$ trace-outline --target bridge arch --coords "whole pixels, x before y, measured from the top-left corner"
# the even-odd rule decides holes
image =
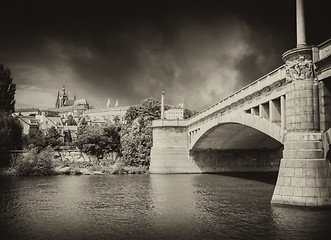
[[[280,161],[283,156],[283,132],[280,126],[267,120],[254,115],[249,114],[245,112],[231,113],[223,117],[219,117],[212,119],[204,124],[200,124],[200,129],[196,133],[195,137],[191,143],[189,154],[191,161],[195,163],[201,171],[206,173],[225,172],[251,172],[278,171]]]
[[[281,128],[277,123],[273,123],[266,119],[260,117],[256,115],[249,114],[243,111],[237,112],[229,113],[224,116],[219,116],[200,125],[198,129],[195,134],[191,134],[191,139],[189,149],[193,149],[198,148],[205,139],[209,137],[214,137],[218,134],[232,134],[232,136],[240,131],[244,134],[253,134],[257,137],[261,138],[263,135],[271,138],[265,138],[274,141],[283,144],[284,142],[284,138],[286,131]],[[219,129],[219,133],[215,133],[216,130]],[[195,127],[192,127],[193,132]]]

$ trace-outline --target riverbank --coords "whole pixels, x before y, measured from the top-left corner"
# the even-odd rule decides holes
[[[79,151],[56,151],[52,149],[47,149],[40,152],[33,150],[13,154],[10,167],[0,169],[0,175],[19,176],[35,176],[58,175],[91,175],[114,174],[148,174],[149,172],[147,166],[131,166],[122,161],[120,157],[113,154],[109,154],[102,159],[99,159],[95,157]]]
[[[147,167],[143,167],[123,166],[114,165],[112,166],[97,166],[85,167],[81,168],[76,166],[60,166],[54,167],[53,174],[51,175],[94,175],[117,174],[149,174],[148,168]],[[7,168],[0,168],[0,176],[18,176],[17,172],[14,168],[10,167],[5,167]]]

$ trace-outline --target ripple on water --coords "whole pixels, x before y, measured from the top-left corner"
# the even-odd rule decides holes
[[[323,239],[331,234],[330,230],[331,214],[330,210],[310,210],[295,208],[270,207],[270,201],[274,186],[269,179],[264,182],[262,177],[255,179],[250,176],[235,176],[213,175],[143,175],[121,176],[64,176],[25,178],[2,176],[0,187],[0,223],[1,227],[0,234],[5,239],[164,239]]]

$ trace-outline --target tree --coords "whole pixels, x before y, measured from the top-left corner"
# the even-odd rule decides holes
[[[15,118],[11,116],[4,113],[0,113],[0,151],[7,150],[21,149],[22,147],[22,128],[18,120]]]
[[[116,124],[107,124],[102,127],[103,130],[102,133],[100,144],[99,144],[104,151],[108,153],[113,152],[120,153],[121,144],[120,139],[120,135],[119,133],[121,129],[120,125]]]
[[[87,121],[86,121],[85,117],[81,117],[83,118],[80,118],[79,123],[80,127],[85,127],[87,125]]]
[[[44,134],[41,130],[34,128],[30,128],[29,133],[27,136],[28,144],[28,146],[25,146],[29,149],[35,148],[39,151],[40,151],[45,148],[45,138]]]
[[[78,128],[77,135],[76,145],[81,151],[86,152],[92,155],[94,155],[98,158],[103,158],[105,154],[112,153],[117,152],[115,153],[120,153],[121,144],[120,139],[119,131],[121,126],[110,123],[102,126],[97,126],[82,125]]]
[[[13,79],[11,75],[10,69],[6,67],[2,64],[0,64],[0,112],[5,112],[10,113],[14,112],[15,102],[14,96],[16,91],[16,85],[17,84],[13,83]]]
[[[139,107],[137,106],[130,106],[125,115],[125,120],[127,124],[130,124],[138,117],[139,113]]]
[[[61,145],[61,141],[60,143],[59,139],[61,136],[58,132],[54,126],[53,126],[46,132],[45,139],[45,145],[47,146],[51,146],[53,148]]]
[[[156,99],[152,97],[151,97],[143,100],[142,99],[141,105],[139,109],[139,116],[145,118],[143,119],[149,122],[150,122],[154,120],[162,118],[161,117],[161,106],[160,102]]]
[[[119,124],[120,122],[120,117],[117,115],[116,115],[113,120],[115,124]]]
[[[70,130],[66,130],[68,131],[64,131],[64,142],[69,145],[71,142],[72,144],[72,138]]]
[[[149,166],[150,160],[150,153],[152,145],[152,131],[150,127],[153,120],[160,119],[161,115],[161,105],[159,101],[153,98],[145,98],[141,103],[141,105],[133,107],[130,111],[128,111],[125,117],[127,121],[125,125],[123,125],[120,133],[121,135],[121,152],[123,161],[130,165],[138,166],[140,165]]]
[[[188,109],[185,108],[184,111],[184,119],[187,119],[193,116],[197,113],[196,111],[192,111]]]
[[[66,123],[67,126],[76,126],[77,124],[72,115],[69,115],[67,120]]]

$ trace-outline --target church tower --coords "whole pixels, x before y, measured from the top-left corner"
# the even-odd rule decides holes
[[[69,98],[68,94],[65,89],[65,85],[63,85],[62,92],[58,92],[56,102],[55,107],[58,108],[66,106],[67,102],[67,101]]]

